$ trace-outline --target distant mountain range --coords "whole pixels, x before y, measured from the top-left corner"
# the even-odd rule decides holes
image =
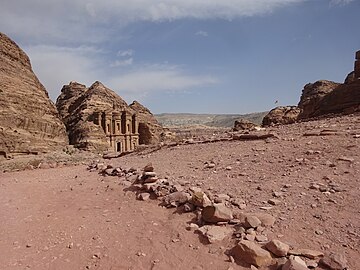
[[[255,112],[257,113],[243,114],[203,114],[181,113],[170,113],[156,114],[155,116],[158,121],[165,127],[171,127],[188,126],[199,125],[213,127],[224,127],[229,128],[234,126],[235,120],[241,119],[245,119],[257,124],[261,125],[262,119],[269,112]]]

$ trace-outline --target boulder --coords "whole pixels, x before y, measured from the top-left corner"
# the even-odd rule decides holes
[[[320,264],[327,267],[331,270],[343,270],[347,269],[347,261],[344,255],[342,254],[332,253],[328,253],[330,254],[326,254],[320,261]]]
[[[265,248],[275,255],[279,257],[282,257],[287,255],[289,250],[289,245],[286,244],[278,240],[274,239],[275,240],[272,240],[268,243],[266,244]]]
[[[199,233],[200,232],[208,239],[209,243],[212,243],[221,241],[228,237],[232,235],[233,231],[231,228],[218,226],[205,225],[198,229]]]
[[[241,261],[254,265],[258,267],[265,267],[271,265],[273,260],[272,259],[271,254],[267,251],[261,248],[260,246],[253,242],[246,240],[242,240],[233,248],[232,252],[235,259]]]
[[[235,120],[234,124],[233,131],[239,131],[250,130],[254,130],[254,129],[259,126],[255,124],[248,120],[244,119],[238,119],[240,120]]]
[[[206,207],[211,205],[212,204],[211,201],[205,193],[201,191],[196,191],[198,192],[194,192],[194,193],[190,201],[190,202],[196,206],[202,207]]]
[[[280,106],[273,109],[263,118],[262,125],[265,126],[269,126],[277,124],[291,124],[296,122],[300,113],[300,109],[296,106]]]
[[[302,263],[295,259],[288,259],[284,265],[283,265],[281,269],[284,270],[308,270],[307,266],[306,266],[305,262]]]
[[[17,44],[4,34],[0,33],[0,156],[11,156],[25,154],[34,154],[61,149],[68,145],[68,141],[65,127],[59,116],[55,106],[50,99],[46,90],[34,73],[29,58],[25,53]]]
[[[215,204],[210,206],[206,206],[202,211],[202,219],[206,222],[212,223],[223,222],[227,222],[233,219],[232,211],[223,204]]]
[[[360,110],[360,79],[346,84],[341,84],[329,81],[318,81],[312,84],[305,85],[298,107],[302,110],[299,115],[299,119],[306,119],[328,114],[341,113],[351,113]]]

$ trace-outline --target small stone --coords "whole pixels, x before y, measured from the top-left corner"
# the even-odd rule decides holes
[[[315,230],[315,234],[319,235],[323,235],[325,233],[323,231],[318,229],[319,230]]]
[[[148,193],[141,193],[138,195],[138,199],[144,201],[146,201],[150,199],[150,194]]]
[[[215,205],[205,207],[202,211],[202,219],[207,222],[213,223],[222,222],[227,222],[233,219],[232,211],[224,205],[222,204],[213,204]]]
[[[251,241],[255,241],[255,235],[250,234],[246,234],[245,237],[245,239]]]
[[[269,199],[268,202],[270,204],[276,206],[274,205],[278,205],[282,202],[280,200],[274,199]]]
[[[264,242],[268,241],[268,238],[266,236],[262,235],[256,235],[255,240],[259,242]]]
[[[198,225],[194,223],[190,223],[189,226],[188,225],[186,229],[189,231],[195,231],[199,229],[199,226]]]
[[[298,259],[294,259],[294,258],[292,259],[288,259],[286,263],[282,266],[282,270],[308,270],[307,266],[306,266],[305,262],[304,262],[299,258],[304,264],[302,264]],[[296,258],[298,258],[297,256]]]
[[[148,163],[143,169],[144,172],[153,172],[154,171],[154,167],[153,167],[152,163]]]
[[[268,250],[275,255],[279,257],[281,257],[286,256],[289,250],[289,245],[286,244],[278,240],[272,240],[265,246],[267,250]]]
[[[202,207],[206,207],[211,205],[212,204],[210,200],[207,195],[203,192],[199,191],[201,192],[194,192],[194,193],[190,201],[190,202],[196,206]]]
[[[184,212],[192,212],[196,209],[194,205],[190,203],[185,203],[184,206]]]
[[[245,220],[244,225],[246,228],[256,228],[261,225],[261,222],[258,217],[254,216],[246,216]]]
[[[310,260],[306,262],[307,267],[312,269],[316,269],[314,268],[318,267],[318,262],[315,260]]]
[[[289,254],[294,255],[306,257],[310,259],[315,259],[319,257],[323,257],[324,255],[324,253],[319,251],[307,249],[298,249],[294,250],[291,250],[290,249]]]
[[[347,269],[347,261],[344,255],[342,254],[332,253],[330,253],[326,255],[320,260],[320,264],[328,267],[329,269],[334,270],[342,270]]]
[[[233,169],[232,168],[231,166],[227,166],[225,169],[229,171]]]
[[[233,254],[236,260],[243,261],[249,264],[255,265],[257,267],[268,266],[272,264],[272,259],[271,254],[267,251],[263,249],[258,245],[253,242],[246,240],[241,240],[233,249]]]
[[[222,226],[223,227],[217,226],[205,225],[198,229],[198,231],[199,231],[208,239],[209,243],[212,243],[221,241],[232,234],[233,232],[231,228],[226,227]]]

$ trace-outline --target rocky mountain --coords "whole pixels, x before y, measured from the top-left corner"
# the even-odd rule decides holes
[[[0,33],[0,155],[4,156],[11,155],[45,152],[55,150],[67,145],[67,139],[65,127],[60,119],[57,111],[54,105],[49,98],[46,90],[33,72],[29,58],[25,53],[17,44],[4,34]]]
[[[297,106],[282,107],[278,107],[270,111],[269,114],[264,117],[263,124],[265,127],[274,124],[286,124],[293,123],[299,120],[304,120],[330,114],[337,114],[341,113],[346,114],[355,112],[360,110],[360,50],[356,54],[356,59],[353,71],[347,75],[347,76],[343,84],[325,80],[321,80],[314,83],[310,83],[305,85],[299,102]]]
[[[99,125],[94,123],[97,112],[105,112],[115,110],[119,112],[126,112],[132,115],[136,113],[138,118],[139,128],[138,130],[140,134],[139,138],[140,144],[151,144],[159,142],[162,128],[153,116],[150,111],[137,102],[135,102],[130,106],[118,95],[113,91],[97,81],[88,88],[84,85],[76,82],[72,82],[68,85],[64,85],[58,98],[57,97],[56,105],[61,116],[67,128],[70,144],[74,145],[79,148],[90,150],[103,151],[109,150],[109,143],[103,128]]]

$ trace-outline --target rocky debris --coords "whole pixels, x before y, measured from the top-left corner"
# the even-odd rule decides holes
[[[214,204],[210,206],[206,206],[202,211],[202,219],[206,222],[213,223],[224,222],[228,222],[233,219],[233,215],[231,209],[230,209],[223,204]]]
[[[301,256],[306,257],[310,259],[314,259],[325,256],[324,255],[324,253],[319,251],[307,249],[298,249],[294,250],[290,250],[288,253],[292,255]]]
[[[282,270],[307,270],[308,268],[305,262],[303,261],[298,257],[295,257],[288,259],[284,265],[282,266]]]
[[[330,254],[326,254],[320,261],[320,264],[327,267],[331,270],[346,270],[347,268],[347,261],[344,255],[343,254],[333,253],[328,253]]]
[[[259,126],[255,124],[248,120],[244,119],[238,119],[240,120],[236,120],[234,123],[233,131],[240,131],[249,130],[247,131],[255,130],[256,127],[260,127]]]
[[[247,216],[246,216],[244,224],[245,228],[256,228],[260,226],[261,224],[261,222],[259,218],[255,216],[249,215]]]
[[[273,260],[270,253],[262,248],[254,242],[246,240],[241,240],[233,249],[232,251],[233,255],[236,260],[243,261],[249,264],[254,265],[258,267],[263,267],[271,265],[273,262]]]
[[[286,244],[278,240],[274,239],[275,240],[272,240],[265,246],[267,250],[268,250],[275,255],[279,257],[282,257],[287,255],[289,250],[289,245]]]
[[[204,225],[198,229],[199,232],[208,239],[209,243],[212,243],[221,241],[225,239],[226,238],[231,236],[233,232],[233,229],[228,227],[222,226],[218,226]]]
[[[323,253],[315,250],[305,249],[292,249],[286,244],[276,239],[268,239],[267,232],[275,223],[275,217],[267,213],[248,213],[238,212],[234,215],[231,207],[238,207],[233,202],[244,203],[246,201],[224,194],[205,193],[197,186],[190,186],[189,182],[184,181],[174,182],[167,179],[158,178],[153,165],[149,163],[140,171],[134,168],[124,169],[100,162],[96,162],[88,166],[89,171],[99,171],[102,175],[125,177],[125,181],[136,188],[137,199],[145,201],[151,198],[161,200],[161,205],[168,208],[175,207],[181,212],[194,212],[196,217],[186,230],[201,233],[207,240],[211,244],[221,241],[231,237],[240,241],[232,250],[233,257],[239,262],[244,262],[255,267],[265,267],[277,263],[278,269],[297,270],[304,270],[321,264],[335,270],[346,269],[346,259],[342,256],[333,253],[323,258]],[[282,189],[283,194],[293,185],[285,184]],[[313,188],[321,189],[321,185],[313,184]],[[335,183],[328,181],[330,186]],[[306,262],[300,258],[307,258]],[[274,259],[271,254],[278,258]]]
[[[291,124],[296,122],[300,113],[301,109],[296,106],[280,106],[271,110],[263,119],[262,124],[264,127],[279,124]]]
[[[192,196],[190,202],[194,205],[200,207],[206,207],[211,205],[212,203],[211,201],[205,193],[201,191],[195,191]]]
[[[124,111],[132,115],[136,114],[138,118],[139,144],[152,144],[160,142],[160,134],[163,130],[149,110],[144,107],[140,104],[136,102],[129,106],[124,100],[113,91],[105,86],[100,82],[97,81],[88,88],[84,85],[76,82],[71,82],[67,85],[63,86],[61,93],[56,102],[56,106],[67,128],[70,143],[78,148],[97,151],[108,151],[110,147],[103,129],[100,125],[93,123],[96,117],[96,113],[101,112],[106,112],[115,110],[120,112]]]
[[[233,140],[241,140],[245,141],[250,140],[265,140],[271,138],[276,138],[278,137],[274,134],[270,133],[263,133],[257,132],[259,133],[241,134],[233,134]]]
[[[65,127],[61,120],[55,107],[50,99],[46,90],[33,72],[29,58],[25,53],[17,44],[4,34],[0,32],[0,155],[9,158],[15,155],[22,155],[35,154],[59,150],[65,147],[68,143]]]

